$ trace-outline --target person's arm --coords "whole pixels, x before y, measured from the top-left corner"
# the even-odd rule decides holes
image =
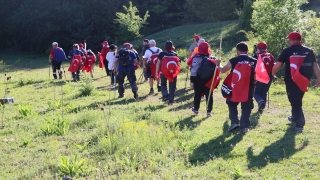
[[[115,75],[117,72],[118,62],[118,58],[115,58],[114,60],[114,64],[113,68]]]
[[[221,64],[221,60],[216,60],[217,66],[222,74],[223,73],[224,73],[228,71],[232,68],[232,64],[231,64],[229,60],[228,62],[225,66],[221,66],[220,62]]]
[[[313,67],[314,72],[317,79],[316,82],[316,86],[319,87],[320,85],[320,70],[319,66],[317,62],[314,62]]]
[[[283,63],[278,61],[273,67],[272,70],[272,76],[275,76],[278,71],[279,71],[283,64]]]
[[[146,53],[149,51],[145,51],[144,55],[142,56],[143,60],[143,65],[144,71],[145,71],[147,63],[148,58],[148,54]]]

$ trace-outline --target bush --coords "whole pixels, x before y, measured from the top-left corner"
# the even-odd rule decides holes
[[[83,81],[85,82],[81,85],[80,92],[79,96],[88,96],[92,95],[95,89],[95,87],[92,83],[92,80],[88,78],[87,78]]]
[[[56,122],[55,119],[51,119],[47,118],[45,120],[47,121],[47,125],[44,126],[41,130],[41,131],[45,136],[54,135],[54,134],[59,136],[64,135],[68,133],[70,128],[69,122],[66,120],[61,119],[59,116]]]

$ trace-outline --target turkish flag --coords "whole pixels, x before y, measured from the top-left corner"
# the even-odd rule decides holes
[[[180,72],[180,67],[179,58],[176,56],[164,56],[162,60],[161,67],[161,71],[164,76],[170,81],[168,82],[173,82],[174,78],[177,77]]]
[[[104,56],[99,52],[98,51],[99,63],[99,68],[102,68],[103,70],[104,66],[104,62],[103,62],[105,58],[106,57],[102,57]]]
[[[310,84],[310,82],[305,76],[301,75],[300,70],[300,68],[304,61],[306,57],[307,56],[294,55],[290,56],[290,69],[292,80],[294,81],[301,91],[306,92],[309,90],[307,89]]]
[[[87,56],[87,58],[84,64],[83,69],[84,70],[87,72],[92,72],[93,67],[96,60],[96,57],[94,56],[89,56],[91,55]]]
[[[212,90],[210,91],[213,92],[213,91],[219,84],[221,79],[220,76],[220,71],[216,66],[215,69],[216,72],[215,76],[210,79],[209,82],[208,82],[204,85]],[[216,64],[216,61],[213,59],[209,59],[208,57],[208,59],[211,63]],[[214,82],[212,86],[211,88],[211,86],[213,79],[214,81]]]
[[[262,57],[263,56],[259,55],[258,60],[255,71],[256,73],[255,79],[260,82],[265,83],[263,84],[268,84],[270,80],[270,78],[267,71],[265,67],[265,65],[262,59]]]
[[[156,65],[158,61],[158,54],[153,54],[150,58],[150,70],[152,74],[152,77],[155,78],[159,78],[160,76],[160,72],[158,72],[157,76],[156,73]]]
[[[248,99],[248,95],[250,86],[251,66],[249,63],[237,63],[232,73],[232,82],[231,80],[232,94],[231,101],[236,102],[246,102]]]
[[[81,55],[74,55],[72,59],[72,61],[68,69],[68,71],[73,72],[77,72],[80,66],[82,61],[81,58],[82,58]]]

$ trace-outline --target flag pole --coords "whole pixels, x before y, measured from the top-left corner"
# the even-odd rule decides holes
[[[210,98],[212,91],[213,85],[216,79],[215,80],[216,72],[218,67],[216,65],[212,79],[212,83],[211,84],[209,93],[207,102],[206,106],[207,105],[206,109],[208,110],[208,107]],[[220,42],[220,46],[218,56],[219,61],[221,58],[222,44],[222,31],[221,33]]]

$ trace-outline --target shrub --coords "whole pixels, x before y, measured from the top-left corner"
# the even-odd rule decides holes
[[[62,120],[59,116],[56,122],[55,119],[52,119],[46,118],[47,124],[41,129],[42,133],[46,136],[52,135],[54,134],[60,136],[68,133],[70,128],[69,122],[66,120]]]
[[[83,81],[85,82],[81,85],[80,92],[79,96],[88,96],[92,95],[95,89],[95,87],[92,83],[92,80],[88,78],[87,78]]]

